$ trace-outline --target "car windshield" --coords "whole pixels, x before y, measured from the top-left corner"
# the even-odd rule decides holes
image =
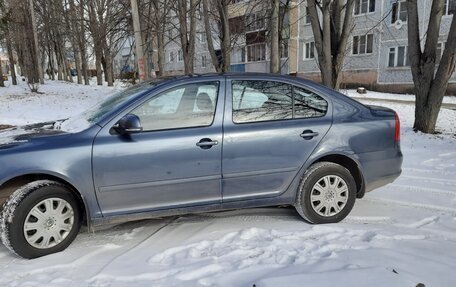
[[[115,109],[127,100],[132,97],[149,89],[157,84],[156,82],[146,82],[129,88],[123,91],[117,93],[109,97],[104,101],[93,107],[85,112],[84,115],[86,120],[91,123],[95,123],[99,121],[104,115],[111,111]]]
[[[107,99],[78,115],[65,120],[57,125],[57,128],[66,132],[78,132],[83,130],[98,122],[106,115],[117,108],[131,98],[169,79],[170,78],[157,78],[157,79],[136,85],[117,93],[107,98]]]

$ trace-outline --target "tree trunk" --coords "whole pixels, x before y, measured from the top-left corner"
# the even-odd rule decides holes
[[[190,0],[188,1],[178,1],[178,7],[177,12],[179,20],[181,46],[183,53],[184,66],[184,70],[186,75],[190,75],[194,73],[194,55],[195,49],[196,27],[196,21],[195,12],[197,3],[197,0]],[[190,7],[187,6],[188,3]]]
[[[272,0],[272,8],[270,21],[271,21],[269,33],[270,33],[270,73],[280,73],[280,66],[279,43],[279,8],[280,0]]]
[[[137,0],[131,0],[132,13],[133,27],[134,27],[135,45],[136,53],[135,58],[138,69],[138,74],[140,82],[141,81],[145,80],[146,74],[145,75],[144,59],[143,44],[141,30],[139,15]]]
[[[208,48],[214,68],[218,72],[222,72],[223,70],[220,64],[217,56],[215,52],[212,36],[211,23],[209,18],[210,18],[208,6],[208,0],[202,0],[203,16],[205,31],[206,36],[206,40]]]
[[[0,61],[0,87],[5,87],[3,77],[3,69]]]
[[[113,86],[113,74],[112,61],[111,52],[108,47],[107,44],[104,44],[104,55],[105,53],[104,61],[105,63],[104,68],[106,79],[107,84],[108,82],[108,86]]]
[[[17,80],[15,68],[14,62],[15,64],[14,58],[12,44],[12,40],[11,36],[9,32],[9,27],[7,27],[6,30],[6,46],[9,60],[10,70],[12,80],[12,84],[15,85],[17,85]]]
[[[164,71],[165,55],[165,51],[164,46],[165,48],[164,39],[164,28],[161,33],[157,33],[157,42],[158,48],[157,46],[158,52],[158,63],[159,75],[162,76],[164,75]]]
[[[437,46],[441,20],[443,12],[443,2],[434,0],[432,4],[427,31],[423,31],[426,36],[424,50],[422,50],[420,39],[417,0],[408,0],[407,12],[408,14],[408,43],[412,74],[415,87],[415,120],[413,128],[426,133],[434,133],[437,120],[440,109],[448,84],[448,82],[455,70],[456,62],[456,22],[453,18],[444,51],[436,72],[435,73],[437,54]]]
[[[77,30],[77,14],[75,10],[74,0],[70,0],[68,1],[69,5],[69,10],[68,17],[64,18],[66,19],[67,28],[70,33],[70,37],[72,49],[74,54],[75,66],[77,74],[77,82],[78,84],[82,84],[81,66],[81,55],[80,57],[79,47],[77,43],[77,39],[78,35]]]
[[[85,20],[84,7],[84,0],[80,0],[79,2],[79,6],[77,7],[78,11],[79,18],[75,25],[76,25],[77,41],[79,48],[81,60],[82,76],[84,80],[85,85],[90,85],[88,71],[87,57],[86,48],[85,31],[84,18]]]
[[[227,72],[230,70],[231,62],[231,38],[229,20],[229,15],[228,6],[230,3],[230,1],[225,0],[217,1],[218,5],[218,15],[220,19],[221,39],[221,50],[223,59],[221,68],[222,72]],[[212,37],[211,33],[209,36]]]
[[[321,15],[321,21],[318,14],[317,7],[317,0],[307,0],[307,2],[315,44],[318,56],[318,62],[321,73],[322,83],[327,86],[336,89],[340,88],[341,75],[349,37],[354,27],[353,22],[353,14],[354,0],[333,0],[321,0],[322,10]],[[345,13],[341,12],[345,9]]]
[[[44,80],[43,69],[41,64],[41,60],[39,46],[37,32],[37,28],[35,19],[35,15],[33,3],[33,0],[29,0],[30,14],[30,19],[33,36],[34,47],[34,63],[36,66],[37,73],[38,75],[38,79],[41,84],[44,84]]]

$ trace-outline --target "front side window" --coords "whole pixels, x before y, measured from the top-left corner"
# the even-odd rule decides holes
[[[233,123],[241,123],[284,120],[298,118],[307,118],[325,116],[327,109],[327,102],[321,97],[307,90],[289,85],[284,83],[268,81],[255,81],[248,80],[244,81],[232,81]]]
[[[215,113],[219,82],[206,82],[204,83],[199,83],[183,85],[164,92],[159,95],[155,96],[135,109],[131,113],[139,116],[144,131],[151,131],[173,129],[195,127],[210,126],[213,121]]]

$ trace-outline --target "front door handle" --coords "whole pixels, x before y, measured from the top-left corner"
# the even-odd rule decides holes
[[[212,147],[213,146],[218,144],[218,141],[214,140],[214,141],[209,138],[202,138],[197,144],[196,142],[196,146],[197,146],[203,149],[208,149]]]
[[[314,132],[311,130],[304,130],[300,135],[303,139],[308,140],[312,139],[314,137],[318,136],[319,134],[318,132]]]

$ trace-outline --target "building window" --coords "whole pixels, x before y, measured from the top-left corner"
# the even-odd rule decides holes
[[[354,55],[363,54],[371,54],[373,51],[373,34],[369,34],[365,35],[359,36],[354,36],[353,39],[353,53]]]
[[[201,58],[201,66],[202,68],[206,68],[207,66],[207,59],[206,55],[202,55]]]
[[[288,43],[286,39],[285,41],[287,42],[281,43],[281,49],[280,54],[281,52],[281,58],[288,58]]]
[[[170,51],[169,54],[169,61],[170,63],[174,62],[174,56],[175,58],[174,53],[174,51]]]
[[[388,63],[388,67],[402,67],[409,66],[409,59],[407,46],[400,46],[398,47],[393,47],[389,48]]]
[[[407,2],[403,1],[405,2],[396,2],[392,4],[392,18],[391,22],[393,25],[396,21],[401,20],[402,22],[406,22],[407,20]]]
[[[248,45],[247,48],[247,62],[253,62],[266,60],[266,47],[265,43],[257,43],[259,44]]]
[[[206,43],[206,34],[205,32],[201,32],[200,34],[199,32],[199,39],[200,43]]]
[[[444,0],[444,15],[454,15],[456,12],[456,0]]]
[[[253,31],[264,30],[265,28],[265,18],[263,14],[257,13],[252,13],[254,14],[249,14],[246,18],[246,31],[249,32]]]
[[[178,50],[178,62],[182,62],[183,60],[183,52],[180,48],[180,50]]]
[[[303,53],[304,59],[311,59],[315,58],[315,42],[308,42],[304,44],[304,49]]]
[[[245,49],[243,48],[234,47],[231,52],[231,59],[232,63],[244,63],[245,61]]]
[[[170,27],[167,31],[168,32],[168,36],[169,40],[173,40],[174,39],[176,35],[176,31],[174,27]]]
[[[309,11],[308,7],[305,7],[305,14],[304,18],[305,24],[309,24],[311,23]]]
[[[375,12],[375,0],[355,0],[354,13],[356,15],[364,14],[368,13]]]

